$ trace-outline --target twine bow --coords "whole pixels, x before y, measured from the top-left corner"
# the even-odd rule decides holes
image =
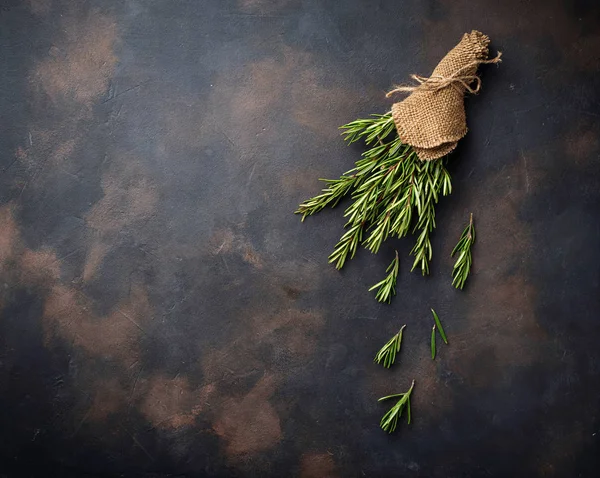
[[[476,60],[464,66],[451,75],[446,77],[438,75],[427,77],[420,76],[415,74],[411,75],[412,79],[419,83],[414,86],[397,86],[386,94],[388,98],[394,94],[399,93],[411,93],[417,90],[433,91],[437,91],[450,86],[462,93],[462,88],[472,94],[477,94],[481,88],[481,79],[476,75],[460,75],[465,71],[482,64],[495,64],[501,62],[502,53],[500,51],[495,58],[488,60]],[[472,85],[474,81],[475,86]]]

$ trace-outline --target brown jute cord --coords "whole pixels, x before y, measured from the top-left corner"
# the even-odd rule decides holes
[[[437,76],[423,77],[415,74],[411,74],[411,78],[420,84],[414,86],[404,85],[399,85],[385,95],[388,98],[397,93],[407,92],[410,93],[418,89],[423,89],[431,91],[435,91],[450,86],[460,88],[461,85],[467,92],[474,94],[478,94],[481,88],[481,79],[476,75],[459,75],[464,71],[474,66],[476,67],[482,64],[495,64],[501,62],[502,52],[498,51],[497,56],[489,60],[482,60],[474,61],[463,67],[453,74],[447,77],[436,75]],[[475,87],[470,86],[473,82],[477,83]]]
[[[481,88],[481,79],[476,75],[478,66],[482,64],[499,63],[501,59],[501,52],[494,58],[488,60],[489,37],[476,30],[463,35],[461,40],[440,62],[429,77],[410,75],[418,84],[413,86],[401,85],[390,91],[386,96],[389,97],[397,93],[410,93],[405,99],[392,105],[392,115],[400,138],[403,142],[412,146],[421,160],[434,160],[447,154],[455,148],[458,142],[467,132],[464,98],[465,91],[475,95]]]

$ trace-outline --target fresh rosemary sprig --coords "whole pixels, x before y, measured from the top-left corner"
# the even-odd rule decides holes
[[[397,334],[394,335],[379,351],[376,355],[374,359],[374,363],[382,364],[386,368],[390,368],[392,364],[394,364],[397,353],[400,351],[403,333],[403,329],[407,326],[403,325]]]
[[[472,263],[472,257],[471,248],[475,241],[475,230],[473,220],[473,215],[471,212],[469,224],[463,232],[457,244],[451,253],[451,257],[453,257],[458,253],[460,253],[453,269],[453,280],[452,284],[457,288],[463,289],[464,286],[469,274]]]
[[[396,294],[395,288],[399,269],[399,260],[398,253],[396,250],[395,257],[386,270],[387,276],[382,280],[371,287],[368,291],[371,291],[377,288],[376,299],[380,302],[385,302],[390,303],[392,296]]]
[[[410,388],[407,392],[403,393],[386,396],[379,399],[378,401],[383,401],[392,398],[401,397],[398,401],[382,418],[380,422],[381,429],[391,434],[396,429],[398,421],[401,417],[404,409],[406,408],[407,412],[407,423],[411,424],[411,415],[410,396],[416,382],[413,380]]]
[[[363,139],[369,148],[356,163],[355,167],[336,180],[323,180],[328,184],[321,194],[302,203],[296,212],[304,219],[327,206],[335,206],[344,195],[350,193],[352,200],[344,214],[347,219],[346,230],[328,260],[340,270],[347,260],[354,257],[360,243],[375,254],[389,236],[404,237],[411,232],[419,234],[411,253],[414,257],[412,269],[419,267],[424,275],[428,273],[432,252],[430,235],[435,227],[435,205],[441,196],[449,195],[452,189],[450,176],[442,161],[421,161],[411,147],[402,143],[398,136],[391,113],[382,115],[373,115],[369,118],[357,120],[341,127],[346,140],[349,144]]]
[[[440,320],[437,314],[434,309],[431,309],[434,319],[435,323],[432,328],[431,337],[431,354],[432,360],[435,359],[436,353],[436,330],[439,331],[441,337],[445,344],[448,344],[448,341]]]

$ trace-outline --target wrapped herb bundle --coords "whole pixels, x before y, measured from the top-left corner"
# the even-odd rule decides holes
[[[414,257],[412,270],[419,267],[424,275],[428,273],[432,252],[430,235],[435,227],[435,207],[440,197],[452,192],[451,178],[444,164],[445,156],[456,148],[457,143],[467,132],[464,98],[466,92],[476,94],[481,86],[481,80],[476,74],[478,66],[485,63],[496,63],[500,61],[500,53],[493,59],[488,59],[489,38],[480,32],[474,31],[464,35],[460,43],[444,57],[429,77],[411,76],[418,83],[414,86],[400,86],[389,92],[388,96],[398,93],[409,93],[404,100],[394,104],[388,113],[354,121],[341,127],[349,144],[362,139],[369,148],[351,170],[343,174],[339,179],[323,180],[327,185],[321,194],[302,203],[296,212],[303,215],[302,220],[328,206],[334,206],[347,194],[351,194],[352,202],[345,211],[346,230],[328,260],[339,269],[354,256],[360,243],[375,254],[389,236],[403,237],[412,232],[418,236],[411,253]]]

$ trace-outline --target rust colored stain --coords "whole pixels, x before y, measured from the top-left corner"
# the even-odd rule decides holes
[[[244,247],[244,251],[243,256],[244,261],[250,264],[259,269],[263,268],[263,263],[261,258],[256,252],[252,246],[248,244]]]
[[[527,283],[523,276],[515,275],[499,281],[495,281],[493,287],[490,283],[489,293],[478,297],[474,295],[469,302],[470,307],[467,317],[469,321],[468,331],[454,337],[448,351],[452,368],[472,384],[479,387],[486,387],[500,383],[507,378],[507,367],[529,365],[539,360],[539,346],[546,337],[536,320],[535,307],[536,290],[532,285]]]
[[[210,246],[212,254],[219,254],[221,253],[226,254],[231,252],[236,246],[238,239],[231,228],[221,228],[215,230],[212,235],[209,241]]]
[[[210,384],[199,389],[193,389],[186,378],[178,377],[172,379],[158,375],[149,378],[147,383],[143,382],[138,385],[143,394],[140,406],[140,410],[154,426],[166,428],[177,428],[193,425],[196,418],[202,411],[210,395],[214,389],[214,385]]]
[[[260,358],[259,350],[266,345],[270,346],[274,355],[285,354],[290,359],[290,365],[298,365],[315,351],[318,330],[323,326],[323,319],[321,315],[315,312],[306,312],[292,309],[284,312],[252,317],[247,321],[250,326],[236,335],[236,340],[221,349],[212,350],[203,357],[202,366],[205,379],[209,382],[217,381],[230,374],[232,378],[246,376],[257,371],[264,370],[267,365]]]
[[[325,453],[320,454],[316,453],[302,454],[300,466],[300,478],[334,478],[339,476],[336,472],[336,466],[332,455]]]
[[[158,193],[155,185],[148,179],[139,165],[139,161],[135,158],[126,157],[117,159],[109,171],[103,175],[101,183],[104,194],[103,198],[95,204],[86,217],[88,225],[102,234],[109,234],[117,232],[127,225],[137,221],[149,218],[154,212],[154,207],[158,200]]]
[[[573,161],[579,166],[585,166],[594,164],[598,161],[600,153],[600,128],[597,123],[589,121],[586,119],[580,119],[572,130],[568,131],[563,138],[565,155]]]
[[[97,233],[88,250],[84,267],[83,277],[86,282],[91,279],[102,262],[117,234],[127,227],[148,219],[154,215],[159,196],[156,186],[147,176],[139,164],[139,159],[132,157],[117,157],[107,172],[103,174],[101,183],[104,195],[93,207],[86,216],[86,223]]]
[[[19,229],[14,216],[14,205],[7,205],[0,208],[0,267],[9,261],[13,261],[19,274],[20,283],[26,286],[43,283],[49,283],[51,286],[60,276],[60,263],[54,251],[49,249],[37,250],[32,250],[23,246],[20,235]]]
[[[300,193],[307,198],[320,193],[326,186],[324,182],[321,182],[316,179],[322,176],[322,170],[314,168],[306,168],[298,171],[294,171],[290,174],[283,177],[281,181],[281,184],[286,194],[295,194]],[[351,156],[349,152],[349,157]]]
[[[238,257],[255,268],[264,272],[260,279],[267,281],[271,289],[270,294],[284,302],[296,300],[304,292],[318,289],[323,281],[332,280],[336,277],[335,269],[328,267],[324,268],[317,262],[305,258],[294,260],[286,260],[277,258],[285,247],[277,231],[273,231],[267,236],[267,240],[260,251],[256,250],[244,233],[245,224],[242,224],[235,228],[226,227],[218,228],[213,232],[203,252],[216,256],[218,255]],[[188,251],[184,253],[193,257],[198,256],[199,248]],[[236,284],[234,279],[231,284]]]
[[[214,426],[215,431],[226,443],[226,453],[230,459],[238,459],[245,455],[252,454],[271,449],[281,440],[282,434],[279,417],[269,401],[276,388],[276,378],[272,375],[264,375],[250,392],[240,399],[234,398],[227,399],[223,405],[221,413]]]
[[[317,334],[324,324],[323,318],[319,313],[312,311],[289,310],[285,312],[266,317],[262,316],[254,317],[251,321],[253,329],[253,338],[263,344],[270,344],[274,349],[278,348],[296,358],[306,358],[314,353],[317,341]]]
[[[220,104],[224,115],[225,128],[233,143],[242,153],[264,142],[264,136],[274,134],[272,126],[272,111],[279,106],[279,102],[284,92],[284,86],[285,78],[289,77],[293,67],[287,63],[271,59],[265,59],[248,66],[246,71],[237,87],[232,87],[234,83],[240,80],[226,75],[216,81],[213,103]],[[223,104],[227,104],[227,108],[223,108]]]
[[[91,280],[94,276],[98,268],[101,264],[103,259],[110,249],[109,245],[104,243],[97,239],[91,246],[87,253],[82,277],[85,282]]]
[[[66,100],[74,100],[89,110],[96,99],[106,92],[109,80],[112,76],[117,59],[114,53],[114,47],[117,40],[117,31],[116,24],[113,18],[99,13],[91,13],[85,20],[71,18],[65,19],[61,36],[50,50],[48,57],[38,65],[32,77],[34,85],[38,86],[56,103]]]
[[[47,343],[56,335],[69,339],[75,345],[96,356],[111,360],[116,360],[128,367],[138,359],[139,347],[138,338],[142,332],[143,324],[148,321],[152,314],[146,293],[141,287],[133,284],[130,296],[122,303],[118,305],[112,313],[104,317],[96,317],[93,312],[93,305],[88,297],[75,289],[58,283],[52,289],[45,302],[43,315]]]
[[[227,135],[227,139],[238,154],[238,158],[253,157],[248,151],[264,150],[266,144],[280,141],[284,134],[285,125],[272,113],[288,105],[291,110],[291,116],[301,127],[310,129],[312,134],[324,135],[333,139],[339,136],[338,126],[355,118],[347,118],[342,112],[351,107],[358,93],[333,86],[321,78],[324,68],[319,62],[318,58],[304,51],[281,44],[278,54],[249,64],[240,71],[226,72],[217,78],[209,99],[210,107],[208,111],[219,111],[218,123]],[[209,113],[198,116],[204,128],[214,128],[215,121]],[[190,137],[191,141],[196,141],[197,129]],[[331,104],[331,98],[335,98],[335,105]]]
[[[293,52],[298,58],[297,75],[290,84],[292,103],[292,116],[297,123],[311,132],[332,141],[341,141],[339,127],[357,118],[346,116],[345,112],[354,110],[356,106],[356,98],[366,94],[350,88],[343,88],[336,83],[325,85],[322,78],[323,68],[316,59],[303,53]],[[376,94],[383,93],[370,91]]]
[[[51,164],[56,165],[60,165],[66,161],[66,159],[70,157],[76,145],[76,141],[74,139],[70,139],[58,144],[54,149],[51,155]]]
[[[36,251],[25,249],[21,257],[20,271],[21,275],[21,281],[25,283],[52,283],[60,278],[60,262],[54,251],[48,250],[40,250]]]
[[[225,441],[227,456],[235,462],[242,456],[267,450],[275,446],[281,438],[280,418],[271,403],[281,374],[273,370],[274,366],[269,359],[264,359],[264,350],[270,350],[274,357],[285,356],[287,372],[305,363],[306,358],[315,351],[318,330],[323,326],[323,318],[319,313],[294,310],[266,315],[257,315],[248,319],[241,330],[235,335],[236,339],[223,348],[210,351],[203,356],[202,369],[206,383],[215,383],[215,388],[210,400],[217,415],[214,428],[218,435]],[[261,373],[265,374],[243,398],[232,397],[223,389],[229,384]]]
[[[40,189],[47,185],[49,168],[59,169],[64,173],[69,173],[67,163],[73,164],[77,159],[73,153],[84,137],[87,128],[86,121],[92,117],[92,108],[107,91],[117,60],[114,50],[119,38],[115,18],[95,11],[87,11],[87,6],[82,3],[70,2],[62,14],[60,22],[51,26],[55,29],[49,37],[53,42],[46,55],[33,66],[29,74],[30,99],[33,111],[38,112],[43,119],[52,114],[52,123],[33,115],[34,120],[28,127],[29,139],[16,149],[17,160],[28,170],[27,187]],[[45,16],[53,6],[52,1],[30,0],[29,7],[35,15]]]
[[[426,358],[417,364],[410,376],[416,378],[414,393],[411,396],[411,403],[415,410],[423,410],[427,412],[427,417],[438,418],[442,416],[455,405],[454,398],[451,389],[445,385],[443,380],[440,376],[440,363],[430,359],[430,349],[428,344],[424,344],[421,348],[421,355]],[[408,390],[410,384],[409,380],[406,380],[406,386],[402,387],[402,391]],[[441,350],[440,354],[446,353],[446,350]],[[387,403],[391,407],[393,403]],[[389,395],[389,384],[387,393]]]
[[[213,233],[209,241],[210,249],[213,254],[237,254],[247,263],[258,269],[262,269],[265,264],[263,258],[255,249],[249,241],[241,234],[237,234],[230,228],[220,228]]]
[[[13,207],[10,205],[0,207],[0,267],[4,265],[11,256],[14,248],[19,237],[19,233],[17,225],[13,216]]]
[[[111,377],[107,378],[99,378],[94,381],[94,385],[91,389],[93,396],[92,403],[89,409],[85,413],[81,420],[88,420],[92,422],[101,422],[111,415],[119,413],[125,405],[127,400],[127,392],[121,383],[118,377]]]

